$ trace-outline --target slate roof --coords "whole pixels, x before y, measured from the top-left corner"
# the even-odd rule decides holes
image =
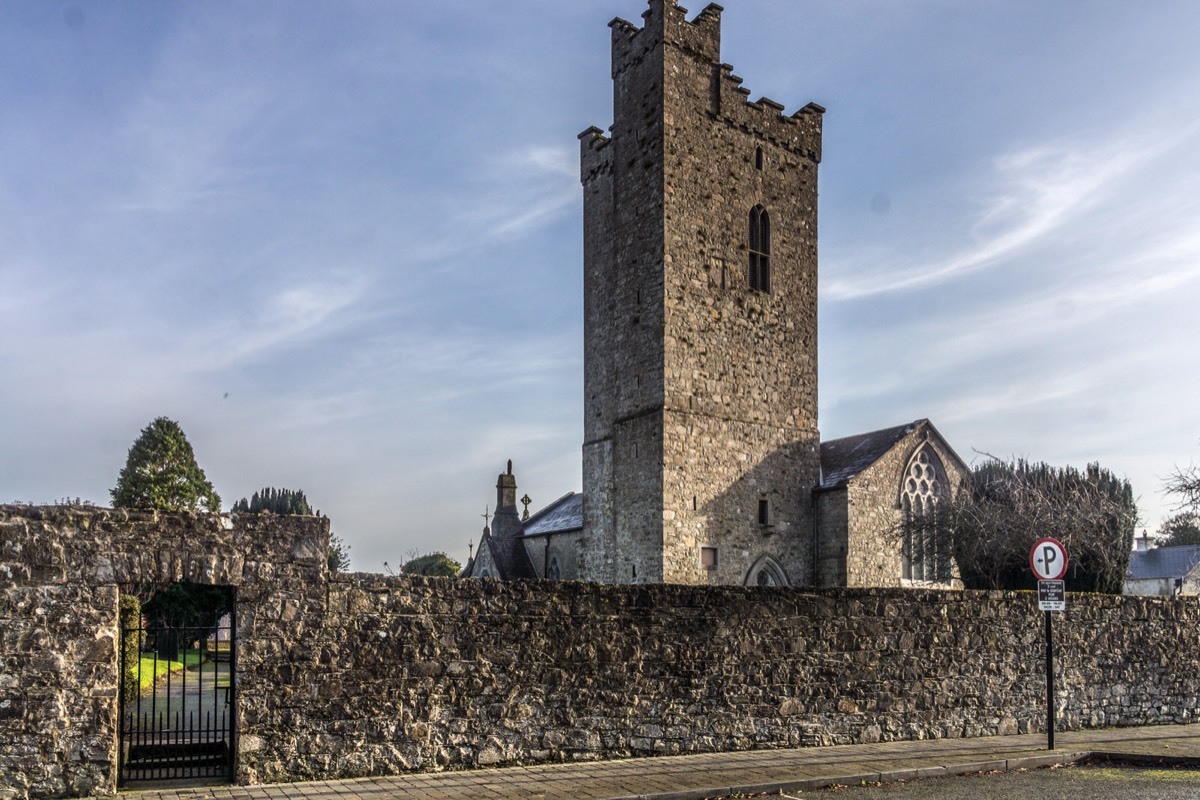
[[[583,525],[583,497],[581,493],[570,492],[542,509],[525,521],[523,529],[523,536],[531,536],[582,529]]]
[[[520,538],[504,537],[499,537],[488,535],[487,540],[490,554],[500,577],[505,580],[524,579],[538,579],[531,562],[523,542]]]
[[[851,479],[875,462],[902,439],[929,420],[922,419],[907,424],[820,443],[822,478],[820,488],[827,489],[844,485]]]
[[[1186,576],[1200,561],[1200,545],[1161,547],[1142,551],[1133,551],[1126,577],[1134,580],[1160,578],[1177,578]]]

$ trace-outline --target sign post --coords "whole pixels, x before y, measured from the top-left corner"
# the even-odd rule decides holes
[[[1047,705],[1047,731],[1048,749],[1053,751],[1055,727],[1052,613],[1065,610],[1065,583],[1062,579],[1066,572],[1068,560],[1064,546],[1055,539],[1046,537],[1035,542],[1030,554],[1030,567],[1038,581],[1039,608],[1045,615]]]

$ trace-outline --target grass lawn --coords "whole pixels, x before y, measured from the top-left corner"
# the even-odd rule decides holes
[[[154,655],[143,654],[140,659],[140,693],[144,694],[152,690],[157,680],[166,674],[179,671],[200,664],[203,660],[200,652],[193,650],[184,651],[184,661],[171,661],[163,659],[155,659]]]

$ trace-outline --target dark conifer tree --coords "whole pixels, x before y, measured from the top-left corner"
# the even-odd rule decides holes
[[[220,498],[197,463],[191,446],[178,423],[165,417],[158,417],[145,428],[129,450],[125,466],[119,474],[116,485],[110,492],[114,507],[184,511],[204,510],[214,513],[220,512]]]

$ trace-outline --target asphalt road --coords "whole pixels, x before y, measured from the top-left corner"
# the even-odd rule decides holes
[[[896,797],[911,800],[985,800],[1015,798],[1022,800],[1041,800],[1046,797],[1060,800],[1200,800],[1200,769],[1153,769],[1107,765],[1103,766],[1075,766],[1000,773],[988,773],[851,787],[839,787],[755,796],[759,798],[799,798],[803,800],[891,800]]]

